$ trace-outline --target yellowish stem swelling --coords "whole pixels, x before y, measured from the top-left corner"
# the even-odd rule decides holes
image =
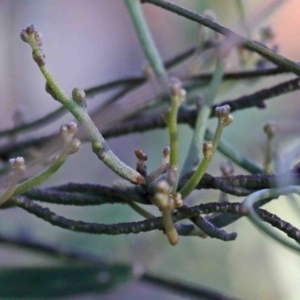
[[[174,246],[178,244],[179,240],[179,236],[174,224],[172,217],[172,212],[168,209],[165,208],[161,210],[162,214],[165,231],[165,233],[167,237],[170,244]]]

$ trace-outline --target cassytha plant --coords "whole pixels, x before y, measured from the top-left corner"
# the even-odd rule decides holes
[[[61,126],[60,131],[63,146],[48,166],[40,173],[24,181],[19,179],[25,174],[26,164],[22,156],[9,159],[9,183],[0,196],[1,208],[19,207],[51,224],[68,230],[87,233],[113,235],[147,232],[153,230],[165,235],[171,245],[177,245],[181,236],[217,238],[221,241],[231,241],[237,238],[237,232],[229,233],[222,229],[245,215],[256,226],[276,240],[294,251],[299,252],[300,231],[290,224],[260,207],[282,195],[300,194],[298,165],[277,175],[274,169],[273,141],[276,131],[274,123],[268,123],[264,128],[267,138],[267,145],[263,167],[243,155],[222,138],[222,132],[229,125],[234,126],[232,112],[252,107],[263,107],[265,100],[299,89],[299,77],[247,95],[215,105],[214,104],[219,88],[228,79],[237,80],[288,72],[300,75],[300,65],[271,50],[265,45],[243,37],[216,22],[212,17],[202,16],[164,0],[145,0],[140,2],[152,4],[191,20],[218,33],[209,37],[201,47],[210,49],[214,73],[189,74],[180,80],[169,76],[168,69],[196,53],[197,47],[189,49],[167,62],[163,62],[153,40],[143,13],[139,0],[125,0],[128,11],[150,66],[149,70],[160,88],[155,100],[144,108],[133,111],[131,117],[100,132],[90,116],[86,99],[89,95],[120,85],[127,85],[127,90],[131,90],[147,81],[147,76],[120,80],[88,90],[74,88],[70,96],[64,92],[49,70],[43,46],[43,35],[31,24],[21,31],[21,39],[30,46],[33,58],[45,79],[45,90],[64,107],[51,116],[57,118],[63,109],[71,113],[76,120]],[[103,163],[122,179],[121,183],[108,186],[72,183],[42,189],[37,187],[59,170],[69,156],[79,150],[81,142],[76,137],[77,126],[82,126],[92,151],[99,159],[99,163]],[[149,130],[166,127],[168,131],[168,142],[165,148],[161,149],[162,157],[154,170],[147,170],[147,152],[137,147],[135,153],[137,161],[135,169],[127,165],[114,154],[105,140],[111,137]],[[142,221],[114,224],[90,223],[66,218],[53,212],[37,202],[82,206],[120,203],[128,205],[141,216]],[[87,286],[103,268],[114,276],[118,272],[123,275],[112,286],[131,276],[129,266],[101,264],[96,260],[78,253],[72,253],[26,241],[10,240],[22,247],[30,247],[97,265],[91,271],[85,264],[81,272],[90,272],[91,281],[87,280]],[[178,124],[189,124],[194,130],[186,160],[180,169]],[[215,189],[220,191],[220,197],[211,202],[188,206],[189,195],[196,189]],[[221,166],[223,176],[218,177],[205,173],[217,150],[231,160]],[[226,72],[225,62],[232,49],[236,49],[245,71]],[[43,122],[32,122],[25,126],[2,132],[0,136],[32,129]],[[268,61],[274,65],[259,69],[251,53],[259,54],[264,62]],[[36,139],[13,144],[14,150],[24,149],[37,144]],[[248,171],[252,175],[233,175],[232,163]],[[2,295],[21,295],[22,285],[17,289],[2,289]],[[208,129],[208,119],[215,116],[218,121],[214,132]],[[160,213],[156,216],[139,204],[155,205]],[[275,232],[269,225],[283,232],[297,243],[290,241]],[[245,197],[242,202],[230,202],[230,195]],[[205,82],[204,95],[198,96],[199,84]],[[186,285],[181,288],[183,293],[192,293],[192,288]],[[11,147],[4,147],[2,154],[10,155]],[[51,296],[63,295],[63,289],[57,289]],[[142,278],[155,281],[150,275],[144,274]],[[30,276],[29,270],[23,270],[22,276]],[[47,144],[48,138],[38,141],[42,145]],[[197,295],[203,298],[204,292],[198,289]],[[64,271],[55,269],[53,274],[60,274]],[[44,295],[42,290],[33,295]],[[161,285],[167,286],[166,282],[160,281]],[[243,65],[245,58],[250,62]],[[99,282],[95,281],[95,290]],[[64,275],[69,276],[72,270]]]

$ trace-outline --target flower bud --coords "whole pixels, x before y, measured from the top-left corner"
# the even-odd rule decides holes
[[[26,169],[25,161],[23,157],[16,157],[18,158],[13,158],[9,160],[10,167],[20,176],[24,174]]]
[[[35,31],[34,34],[34,38],[38,46],[41,47],[43,43],[43,36],[41,32],[39,32]]]
[[[84,91],[84,90],[78,88],[74,88],[72,92],[72,99],[79,105],[85,108],[87,107],[86,99],[86,95]]]
[[[268,122],[268,123],[264,125],[263,129],[268,138],[272,139],[273,137],[274,139],[274,136],[277,130],[277,127],[275,122]]]
[[[216,107],[215,111],[215,115],[219,118],[223,118],[229,115],[230,111],[230,106],[228,105],[222,105],[224,106],[220,106]]]
[[[25,29],[24,29],[20,32],[20,36],[23,41],[27,43],[28,43],[28,37]]]
[[[80,148],[81,142],[79,139],[73,139],[70,143],[69,154],[73,154],[77,152]]]
[[[203,143],[203,153],[204,157],[208,158],[212,156],[213,152],[213,145],[211,141],[207,141]]]
[[[27,34],[33,34],[35,32],[35,28],[33,24],[29,24],[26,28],[25,30]]]
[[[148,157],[146,153],[143,149],[136,149],[135,152],[135,154],[138,160],[143,161],[147,161]]]
[[[169,158],[170,152],[170,146],[168,145],[166,145],[163,150],[163,157],[165,158]]]

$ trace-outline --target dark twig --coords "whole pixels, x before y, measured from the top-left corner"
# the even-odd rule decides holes
[[[300,230],[289,223],[285,221],[280,219],[277,215],[269,213],[268,211],[261,209],[255,209],[258,214],[263,220],[271,225],[276,228],[285,233],[291,238],[295,240],[296,242],[300,243]]]
[[[50,209],[38,205],[24,196],[19,196],[9,200],[12,204],[19,207],[53,225],[73,231],[94,234],[101,234],[114,235],[145,232],[157,229],[163,229],[162,217],[148,219],[144,221],[127,223],[108,224],[90,223],[82,221],[76,221],[62,217],[49,210]],[[242,207],[240,203],[207,203],[188,208],[189,207],[183,207],[172,215],[175,222],[188,218],[196,217],[200,214],[218,213],[223,212],[243,215]],[[277,217],[262,213],[262,218],[266,217],[265,221],[288,234],[290,237],[299,239],[299,231],[292,226],[288,226],[286,222],[282,221]]]
[[[259,91],[252,94],[240,97],[234,100],[229,100],[217,105],[222,105],[229,104],[232,112],[242,109],[254,107],[264,107],[263,101],[283,94],[297,90],[300,88],[300,78],[289,80],[274,86],[270,88]],[[131,120],[122,122],[101,132],[106,139],[123,135],[139,132],[143,132],[160,128],[165,128],[166,126],[165,122],[161,114],[154,114],[156,115],[145,116]],[[40,138],[35,138],[8,144],[1,147],[0,152],[0,158],[4,160],[8,159],[12,152],[21,151],[29,147],[40,146],[44,144],[57,135],[54,134]],[[189,110],[181,110],[178,115],[178,123],[194,124],[198,111],[194,108]],[[212,112],[215,109],[214,105]]]
[[[231,111],[232,112],[243,109],[254,107],[264,107],[263,101],[279,96],[285,93],[291,92],[299,89],[300,78],[297,77],[296,79],[289,80],[274,86],[270,88],[266,89],[244,96],[238,98],[233,100],[229,100],[225,101],[220,104],[213,106],[212,112],[217,106],[226,104],[230,105]],[[166,126],[165,122],[163,118],[159,113],[155,115],[145,116],[131,120],[123,122],[114,126],[103,131],[103,137],[108,138],[139,132],[143,132],[160,128],[165,128]],[[188,110],[181,110],[178,115],[178,123],[194,124],[196,117],[198,113],[197,109],[192,109]],[[213,114],[210,116],[213,117]]]
[[[231,241],[236,239],[237,238],[237,234],[236,232],[228,233],[225,231],[215,226],[207,219],[199,215],[191,218],[189,219],[206,234],[210,237],[219,239],[223,241]]]
[[[28,191],[24,194],[26,197],[46,203],[52,203],[66,205],[75,205],[80,206],[97,205],[118,203],[125,204],[129,201],[146,204],[152,204],[148,199],[146,192],[140,187],[130,187],[124,188],[110,187],[93,184],[71,183],[65,185],[44,189],[35,188]],[[278,187],[278,182],[284,187],[284,183],[281,179],[285,177],[291,179],[286,182],[286,186],[293,184],[300,185],[300,177],[299,173],[288,173],[275,176],[266,174],[242,175],[223,177],[214,177],[206,172],[196,188],[199,189],[215,189],[236,196],[246,196],[253,192],[261,189]],[[185,175],[180,181],[179,188],[194,174],[192,172]]]
[[[143,0],[144,3],[150,3],[155,5],[191,20],[211,29],[216,32],[220,33],[228,38],[229,43],[233,44],[240,45],[246,49],[257,53],[261,55],[278,66],[290,71],[300,76],[300,65],[270,50],[256,42],[251,41],[243,37],[231,30],[215,22],[208,18],[202,16],[194,12],[172,3],[164,0]]]

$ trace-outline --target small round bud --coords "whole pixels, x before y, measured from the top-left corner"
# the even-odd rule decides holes
[[[101,143],[98,141],[94,142],[92,142],[92,151],[97,154],[98,153],[103,149],[101,148],[103,148]]]
[[[70,144],[69,153],[69,154],[73,154],[77,152],[80,148],[81,142],[79,139],[73,139]]]
[[[168,145],[166,145],[163,151],[163,156],[164,158],[168,158],[170,154],[170,146]]]
[[[185,101],[186,97],[186,89],[185,91],[182,87],[182,83],[179,79],[175,78],[172,78],[170,81],[170,85],[169,85],[171,93],[171,94],[173,98],[176,102],[178,106],[182,104]]]
[[[224,126],[229,126],[233,121],[233,116],[230,114],[224,118],[223,122]]]
[[[169,182],[163,179],[162,179],[160,180],[159,180],[155,183],[153,187],[155,191],[155,193],[160,193],[165,195],[169,195],[170,189],[171,188],[169,183],[167,183]]]
[[[68,136],[69,136],[69,134],[68,129],[66,125],[62,125],[60,128],[60,133],[64,138]]]
[[[24,29],[20,32],[20,36],[23,41],[27,43],[28,43],[28,37],[25,29]]]
[[[183,206],[183,202],[182,197],[180,193],[176,193],[173,195],[173,199],[175,206],[175,208],[178,208]]]
[[[61,126],[59,131],[61,135],[66,142],[71,141],[77,129],[77,124],[74,122],[69,122],[68,124],[64,125]]]
[[[25,161],[23,157],[16,157],[18,158],[13,158],[9,160],[9,163],[11,167],[17,174],[21,176],[22,175],[25,173],[26,166],[25,165]]]
[[[148,157],[146,153],[143,149],[136,149],[135,152],[135,154],[138,160],[143,161],[147,161]]]
[[[74,122],[69,122],[69,123],[60,127],[60,133],[63,138],[66,142],[71,141],[77,129],[77,124]]]
[[[26,28],[25,30],[27,34],[33,34],[35,32],[35,28],[33,24],[29,24]]]
[[[179,79],[175,78],[171,78],[170,81],[169,85],[171,93],[172,96],[176,96],[181,93],[182,86],[182,82]]]
[[[66,125],[69,133],[73,135],[74,135],[77,130],[77,124],[73,121],[72,121],[67,124]]]
[[[49,84],[46,82],[45,87],[45,91],[50,94],[53,98],[54,100],[58,100],[58,98],[54,92],[53,91]]]
[[[32,54],[33,56],[34,61],[40,66],[46,65],[45,64],[45,55],[41,49],[35,49]]]
[[[263,129],[268,138],[272,139],[273,137],[274,139],[274,136],[277,130],[277,127],[275,122],[268,122],[268,123],[264,125]]]
[[[184,102],[186,98],[187,93],[185,89],[181,89],[178,95],[179,99],[180,97],[180,101],[181,103],[180,104]]]
[[[219,118],[223,118],[229,115],[230,111],[230,106],[228,105],[222,105],[224,106],[220,106],[216,107],[215,111],[215,115]]]
[[[85,108],[87,107],[86,99],[86,95],[84,91],[84,90],[78,88],[74,88],[72,92],[72,99],[79,105]]]
[[[211,157],[213,148],[213,145],[211,141],[207,141],[203,143],[203,153],[204,157],[208,158]]]
[[[36,32],[35,30],[34,34],[34,38],[38,46],[42,46],[43,42],[43,36],[41,32]]]

